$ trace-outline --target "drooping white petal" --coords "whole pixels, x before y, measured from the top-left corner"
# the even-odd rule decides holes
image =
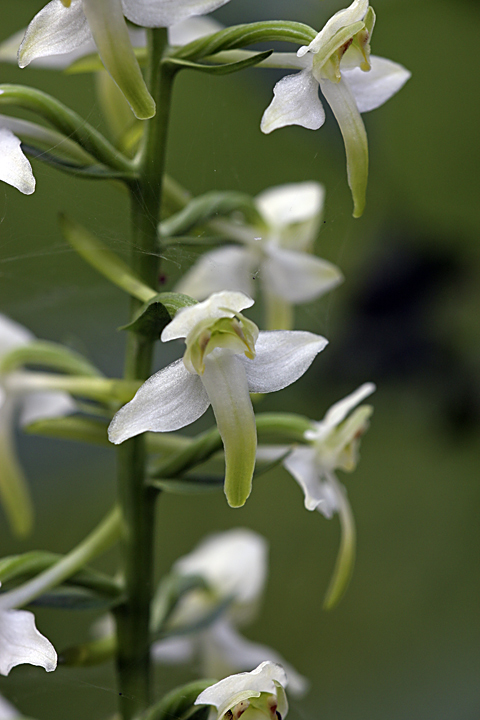
[[[308,681],[301,675],[288,663],[282,657],[276,650],[265,645],[253,642],[239,634],[231,623],[223,618],[212,626],[201,638],[202,668],[203,674],[207,677],[219,677],[235,672],[252,670],[265,660],[280,664],[286,672],[289,690],[293,695],[300,696],[304,695],[308,688]]]
[[[0,674],[8,675],[11,669],[20,664],[29,664],[44,667],[47,672],[55,670],[57,663],[57,655],[51,643],[36,629],[34,615],[30,612],[19,610],[2,610],[0,614]]]
[[[223,29],[223,25],[210,17],[192,17],[172,26],[168,30],[168,34],[169,44],[175,46],[181,46],[189,43],[195,40]]]
[[[234,317],[234,315],[244,309],[252,306],[255,302],[242,292],[226,291],[215,293],[201,303],[179,310],[172,321],[166,326],[162,333],[161,338],[163,342],[179,338],[186,337],[196,324],[208,318],[214,320],[224,317]]]
[[[155,115],[155,104],[147,88],[132,47],[126,23],[123,14],[121,0],[82,0],[83,9],[103,63],[105,67],[124,95],[137,118],[142,119],[147,119]]]
[[[118,444],[129,438],[146,431],[163,432],[177,430],[195,421],[207,410],[210,402],[199,376],[188,373],[181,358],[150,377],[140,388],[133,399],[119,410],[114,417],[109,427],[109,438],[111,442]]]
[[[13,532],[20,537],[25,537],[31,531],[33,523],[33,506],[28,486],[22,469],[17,459],[13,435],[15,406],[14,399],[8,395],[4,395],[0,411],[0,500]]]
[[[300,446],[296,448],[284,459],[283,463],[285,467],[296,480],[304,492],[306,509],[312,511],[316,509],[320,504],[325,502],[325,499],[319,472],[315,459],[315,452],[313,447]]]
[[[367,397],[375,391],[376,387],[373,383],[364,383],[352,393],[336,403],[328,410],[323,420],[317,424],[329,429],[337,426],[343,421],[353,408],[354,408]]]
[[[266,393],[280,390],[296,381],[304,374],[318,353],[324,349],[328,342],[324,337],[303,331],[272,331],[268,332],[260,332],[255,348],[256,356],[253,361],[245,357],[239,358],[245,366],[250,392]]]
[[[209,687],[198,696],[194,704],[214,705],[217,709],[217,718],[221,718],[227,710],[244,700],[254,697],[259,697],[262,692],[277,695],[279,690],[287,685],[287,678],[284,669],[278,664],[267,661],[261,663],[256,669],[251,672],[232,675]],[[281,696],[278,708],[282,718],[285,717],[288,706],[285,699]]]
[[[17,709],[12,705],[4,698],[0,695],[0,720],[21,720],[21,715]]]
[[[217,348],[205,358],[205,370],[201,378],[214,412],[218,429],[223,441],[225,454],[225,477],[224,490],[230,507],[242,507],[250,494],[255,463],[257,438],[255,418],[249,394],[249,386],[241,358],[228,350]]]
[[[247,249],[231,245],[203,254],[187,273],[183,277],[176,287],[176,291],[190,296],[198,300],[203,300],[211,294],[224,290],[239,291],[250,296],[254,295],[253,269],[255,264],[255,256]]]
[[[343,281],[343,276],[340,270],[333,264],[325,260],[309,254],[287,250],[270,244],[264,249],[267,256],[261,267],[262,279],[268,290],[292,303],[305,303],[320,297],[331,290]]]
[[[270,133],[274,130],[289,125],[299,125],[309,129],[318,129],[325,123],[325,113],[318,95],[318,84],[310,69],[306,69],[294,75],[289,75],[281,79],[274,87],[274,98],[265,111],[261,121],[261,131],[266,134]]]
[[[342,75],[347,82],[352,93],[360,113],[371,111],[381,106],[396,93],[400,90],[411,76],[410,72],[401,65],[383,57],[370,56],[371,70],[365,73],[359,67],[349,70],[342,70]]]
[[[228,0],[122,0],[123,8],[125,16],[132,22],[138,25],[148,27],[168,27],[184,20],[192,16],[203,15],[210,13],[230,1]]]
[[[365,206],[368,175],[368,144],[365,128],[354,98],[346,80],[342,78],[337,84],[326,80],[320,80],[320,87],[336,118],[343,136],[346,151],[348,184],[351,190],[354,203],[354,217],[361,217]]]
[[[184,636],[173,636],[154,643],[151,648],[151,655],[154,662],[164,664],[173,665],[186,663],[192,661],[194,656],[194,645],[192,638]]]
[[[174,565],[174,571],[184,577],[197,575],[203,577],[208,586],[221,598],[233,597],[235,605],[248,606],[256,602],[263,590],[266,581],[268,546],[265,538],[251,530],[244,528],[235,528],[230,530],[208,536],[190,553],[178,559]]]
[[[51,0],[30,22],[18,52],[18,63],[21,68],[25,67],[34,59],[53,55],[69,53],[92,39],[92,35],[82,7],[82,0],[73,0],[67,9],[60,0]]]
[[[354,0],[349,7],[338,11],[330,18],[322,29],[308,46],[302,46],[298,51],[298,56],[302,57],[308,52],[317,53],[323,45],[324,45],[342,28],[362,20],[367,12],[369,4],[369,0]]]
[[[24,194],[29,195],[33,193],[35,189],[35,180],[30,163],[22,152],[20,140],[8,129],[0,127],[0,180],[16,188]]]
[[[21,426],[24,427],[38,420],[49,418],[63,417],[76,411],[77,407],[72,397],[66,393],[60,392],[41,392],[26,394],[22,399],[22,404],[19,421]]]
[[[307,181],[308,182],[286,184],[270,188],[256,196],[255,203],[260,213],[271,227],[282,228],[291,224],[303,223],[312,219],[319,215],[323,208],[325,193],[324,186],[317,182]]]

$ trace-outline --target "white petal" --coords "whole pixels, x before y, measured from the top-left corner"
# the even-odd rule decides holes
[[[312,219],[319,215],[323,208],[325,193],[324,186],[316,182],[309,181],[300,183],[292,183],[269,188],[256,196],[255,203],[260,213],[269,225],[281,228],[290,224],[302,223]]]
[[[9,184],[16,188],[24,194],[29,195],[33,193],[35,189],[35,180],[30,163],[23,153],[20,146],[22,142],[9,130],[0,126],[0,180]]]
[[[315,450],[311,447],[297,447],[284,459],[283,464],[298,483],[304,492],[306,509],[312,511],[325,501],[320,474],[319,470],[315,461]]]
[[[343,278],[342,274],[336,266],[327,261],[309,254],[282,249],[270,243],[265,249],[268,256],[261,266],[262,280],[268,287],[270,291],[292,303],[301,303],[308,302],[325,294],[342,282]]]
[[[142,119],[147,119],[155,115],[155,104],[147,88],[132,46],[129,34],[122,10],[121,0],[82,0],[83,9],[103,63],[105,67],[126,98],[137,118]]]
[[[4,698],[0,695],[0,720],[21,720],[21,715],[17,709],[12,705]]]
[[[23,399],[19,422],[22,428],[38,420],[50,418],[63,417],[76,411],[77,407],[72,397],[66,393],[60,392],[41,392],[27,394]]]
[[[309,51],[316,53],[342,28],[346,26],[362,20],[367,12],[369,4],[369,0],[355,0],[348,8],[340,10],[331,17],[309,46],[304,46],[299,49],[298,54],[300,58]]]
[[[260,332],[256,345],[256,357],[252,361],[243,356],[241,360],[245,365],[250,392],[266,393],[280,390],[296,381],[304,374],[317,354],[324,349],[328,342],[324,337],[303,331],[272,331],[268,332]]]
[[[208,586],[221,598],[233,597],[235,605],[246,606],[256,603],[264,588],[268,566],[268,543],[263,537],[251,530],[244,528],[236,528],[224,532],[211,535],[202,541],[194,551],[176,561],[173,571],[185,577],[198,575],[204,578]]]
[[[131,437],[147,431],[164,432],[177,430],[193,422],[205,413],[210,403],[202,383],[198,375],[193,375],[186,370],[182,358],[150,377],[140,388],[133,399],[116,413],[109,427],[109,438],[111,442],[118,444]]]
[[[294,695],[301,696],[308,690],[308,681],[302,676],[273,649],[265,645],[253,642],[239,634],[230,622],[226,620],[219,620],[203,636],[201,640],[202,652],[202,669],[205,677],[218,677],[235,672],[252,670],[265,660],[279,664],[286,670],[289,691]]]
[[[370,56],[371,70],[365,73],[359,67],[349,70],[342,70],[342,75],[346,80],[354,97],[360,113],[368,112],[381,106],[396,93],[400,90],[412,74],[401,65],[385,58]]]
[[[19,610],[5,610],[0,612],[0,674],[8,675],[11,669],[20,664],[30,664],[44,667],[47,672],[55,670],[57,663],[57,655],[51,643],[36,629],[34,615],[30,612]]]
[[[274,87],[274,97],[271,103],[265,111],[261,121],[261,131],[267,134],[278,128],[290,125],[299,125],[309,129],[318,129],[325,123],[325,115],[323,107],[318,95],[318,83],[308,68],[299,73],[282,78]]]
[[[337,84],[326,80],[320,80],[320,87],[336,118],[343,136],[346,154],[348,183],[351,189],[354,203],[354,217],[360,217],[363,212],[365,205],[368,176],[368,145],[366,131],[354,98],[346,80],[342,78]]]
[[[26,344],[33,340],[35,337],[28,329],[4,315],[0,313],[0,357],[1,357],[10,351],[18,347]]]
[[[191,638],[183,636],[175,636],[173,637],[168,637],[163,640],[154,643],[151,648],[151,652],[152,658],[156,663],[172,665],[187,663],[193,661],[194,650],[194,646]]]
[[[218,716],[220,719],[227,710],[243,700],[253,697],[259,697],[262,692],[277,695],[278,685],[285,687],[287,683],[286,673],[280,665],[266,661],[262,663],[252,672],[233,675],[226,678],[204,690],[197,698],[194,704],[204,704],[216,706],[218,712]],[[282,717],[286,714],[284,710]]]
[[[168,33],[169,45],[182,46],[195,40],[223,29],[223,25],[211,18],[207,17],[192,17],[170,27]],[[0,50],[1,53],[1,45]]]
[[[230,1],[228,0],[122,0],[125,16],[132,22],[139,25],[147,27],[168,27],[184,20],[192,16],[202,15],[210,13]]]
[[[333,428],[340,424],[350,412],[356,406],[376,390],[376,386],[372,383],[364,383],[352,393],[336,403],[328,410],[323,420],[320,424],[324,427]]]
[[[72,0],[70,7],[66,8],[60,0],[52,0],[33,18],[28,27],[24,38],[19,49],[18,58],[19,66],[23,68],[36,58],[67,53],[72,51],[91,40],[92,36],[82,6],[82,0]]]
[[[203,300],[211,294],[224,290],[239,291],[247,295],[253,296],[254,283],[252,270],[255,264],[255,256],[247,249],[231,245],[205,253],[200,258],[183,277],[176,287],[176,291],[190,296],[198,300]]]
[[[163,342],[179,338],[186,337],[196,324],[208,318],[214,320],[224,317],[234,317],[234,315],[244,309],[252,306],[255,302],[242,292],[226,291],[215,293],[204,301],[195,305],[181,309],[174,318],[165,328],[162,333],[161,338]]]
[[[226,349],[217,348],[205,358],[205,370],[201,378],[214,412],[219,432],[224,445],[225,459],[225,480],[224,489],[230,507],[242,507],[250,494],[255,463],[257,439],[255,418],[249,392],[249,386],[241,358]]]

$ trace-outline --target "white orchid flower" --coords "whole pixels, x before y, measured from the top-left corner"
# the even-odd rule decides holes
[[[36,628],[34,614],[28,611],[2,608],[0,612],[0,674],[7,676],[13,667],[22,664],[29,664],[43,667],[48,672],[55,670],[57,663],[57,655],[53,646]],[[0,704],[0,719],[2,709]]]
[[[268,661],[261,663],[253,672],[232,675],[209,687],[200,694],[195,701],[195,705],[213,705],[212,711],[209,716],[209,720],[237,720],[241,717],[245,720],[283,720],[288,712],[288,705],[285,692],[287,681],[285,670],[279,665]]]
[[[368,405],[356,406],[376,390],[373,383],[365,383],[354,392],[331,407],[322,421],[313,423],[312,429],[306,431],[305,436],[308,445],[295,448],[283,461],[285,467],[299,484],[304,492],[306,509],[317,510],[330,519],[334,513],[339,513],[342,529],[342,539],[335,573],[327,595],[326,606],[329,607],[336,603],[346,587],[353,566],[355,549],[355,526],[352,512],[344,488],[336,478],[335,471],[340,469],[349,472],[354,470],[358,462],[358,452],[360,439],[368,427],[373,408]]]
[[[319,129],[325,122],[325,113],[318,95],[318,87],[335,115],[344,139],[347,161],[347,174],[354,201],[354,216],[359,217],[364,211],[368,171],[368,149],[366,131],[360,114],[375,109],[383,104],[399,90],[411,76],[403,66],[384,58],[370,56],[370,41],[375,21],[375,15],[367,0],[355,0],[348,8],[339,11],[331,18],[308,46],[301,47],[297,54],[300,73],[286,76],[277,83],[274,89],[274,98],[264,114],[261,123],[261,130],[267,134],[278,128],[290,125],[299,125],[309,129]]]
[[[0,498],[13,528],[19,536],[27,534],[31,529],[33,514],[27,485],[22,471],[16,457],[14,446],[14,430],[17,413],[20,413],[19,421],[21,426],[25,426],[39,419],[59,417],[75,411],[75,405],[70,396],[65,393],[57,391],[22,393],[22,378],[28,376],[28,371],[15,372],[15,387],[10,386],[8,375],[0,378]],[[17,347],[28,344],[34,339],[34,335],[21,325],[0,314],[0,358]]]
[[[30,163],[24,154],[21,149],[21,141],[9,128],[5,127],[0,123],[0,180],[14,187],[24,194],[29,195],[33,193],[35,189],[35,180]]]
[[[316,182],[304,182],[273,187],[263,192],[255,198],[255,205],[264,222],[260,228],[225,220],[217,220],[212,223],[219,231],[244,246],[226,246],[204,254],[184,276],[177,286],[177,290],[200,300],[212,293],[222,290],[239,290],[254,297],[256,285],[261,282],[267,317],[266,325],[268,329],[289,329],[293,326],[292,305],[311,301],[328,292],[340,283],[343,278],[339,269],[331,263],[310,254],[320,225],[324,201],[324,187]]]
[[[178,360],[154,375],[143,384],[133,399],[115,415],[109,427],[109,440],[116,444],[146,431],[164,432],[177,430],[195,421],[212,405],[225,450],[225,491],[229,504],[233,507],[242,506],[250,494],[257,442],[255,420],[249,392],[264,393],[277,391],[293,383],[305,373],[315,357],[327,344],[326,338],[307,332],[283,331],[259,332],[256,325],[239,313],[251,306],[254,300],[239,292],[219,292],[201,303],[181,309],[160,335],[163,342],[185,337],[186,349],[183,359]]]
[[[18,60],[20,67],[24,67],[37,58],[67,54],[94,45],[98,51],[106,69],[122,91],[136,116],[141,119],[146,119],[155,115],[155,104],[146,86],[134,52],[125,18],[137,25],[144,27],[169,27],[194,16],[208,14],[230,0],[51,0],[31,21],[19,49]]]
[[[0,720],[19,720],[21,717],[21,713],[9,702],[2,696],[0,696]]]
[[[238,633],[235,626],[252,621],[256,614],[265,583],[267,571],[267,544],[265,539],[253,531],[242,528],[234,529],[209,536],[192,552],[178,560],[173,567],[174,572],[183,577],[200,577],[206,582],[206,588],[198,588],[188,593],[182,598],[169,623],[169,630],[194,625],[221,603],[230,600],[224,612],[208,628],[188,634],[170,637],[154,644],[152,648],[152,656],[158,663],[171,664],[191,662],[195,657],[199,658],[202,672],[205,677],[222,677],[234,672],[252,670],[261,662],[267,660],[279,663],[286,669],[290,689],[293,694],[304,695],[309,683],[272,648],[252,642]]]

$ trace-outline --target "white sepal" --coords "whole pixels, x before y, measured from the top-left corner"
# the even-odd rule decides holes
[[[138,25],[148,27],[167,27],[183,21],[191,16],[204,15],[212,12],[228,2],[230,0],[122,0],[123,8],[125,16],[132,22]]]
[[[92,35],[87,20],[83,11],[82,0],[72,0],[70,7],[66,8],[60,0],[52,0],[33,18],[28,27],[18,52],[18,63],[21,68],[25,67],[36,58],[68,53],[92,40]]]
[[[35,189],[35,180],[30,163],[24,154],[21,149],[21,142],[8,128],[0,127],[0,180],[14,187],[24,194],[29,195],[33,193]]]
[[[304,492],[306,509],[313,511],[321,504],[325,504],[326,500],[322,482],[321,482],[319,470],[315,461],[315,452],[313,447],[302,446],[293,449],[292,451],[283,461],[284,466],[288,470],[298,483]]]
[[[302,253],[281,248],[271,243],[264,248],[268,259],[262,263],[263,280],[267,289],[284,299],[292,303],[305,303],[320,297],[331,290],[342,282],[343,276],[340,270],[330,262],[307,253]]]
[[[265,111],[261,121],[261,131],[267,135],[276,129],[290,125],[299,125],[309,129],[318,129],[325,123],[325,113],[318,95],[318,84],[309,67],[301,72],[294,75],[285,76],[274,87],[274,98]]]
[[[72,397],[67,393],[62,392],[46,391],[47,392],[32,393],[25,395],[22,400],[19,421],[20,426],[24,427],[38,420],[61,417],[64,417],[76,411],[77,407]]]
[[[44,667],[47,672],[55,670],[57,663],[57,655],[53,646],[36,628],[34,615],[26,610],[0,610],[0,674],[8,675],[11,669],[20,664],[29,664]]]
[[[328,430],[340,424],[350,412],[354,408],[367,397],[375,391],[376,387],[373,383],[364,383],[352,393],[347,396],[330,407],[323,420],[316,424],[319,430]],[[308,430],[305,437],[311,440]],[[316,439],[318,435],[314,434],[312,439]]]
[[[4,698],[0,695],[0,720],[21,720],[21,715],[17,709],[10,703]]]
[[[157,663],[171,665],[184,664],[193,660],[195,648],[192,638],[180,635],[166,638],[156,642],[151,647],[151,658]]]
[[[411,76],[410,72],[401,65],[385,58],[374,56],[370,56],[371,70],[365,73],[358,67],[348,70],[342,70],[342,74],[347,82],[355,100],[359,112],[363,113],[376,109],[382,105],[401,89]]]
[[[181,358],[150,377],[141,387],[132,400],[120,409],[114,417],[109,427],[109,438],[111,442],[118,444],[129,438],[146,431],[163,432],[177,430],[193,422],[205,413],[210,403],[209,399],[199,376],[188,373]]]
[[[211,294],[221,291],[226,288],[252,296],[254,288],[253,271],[255,264],[255,256],[246,248],[234,246],[226,246],[203,254],[187,273],[183,277],[175,288],[177,292],[186,294],[201,301]]]
[[[173,46],[182,46],[202,37],[216,32],[222,30],[224,26],[217,21],[209,17],[196,16],[198,17],[191,17],[179,23],[169,27],[168,34],[169,44]]]
[[[328,342],[324,337],[303,331],[270,331],[260,333],[255,347],[256,355],[254,361],[244,357],[240,358],[245,366],[250,392],[267,393],[280,390],[296,381],[306,372],[317,354],[325,348]]]
[[[324,186],[317,182],[308,181],[299,183],[291,183],[269,188],[255,197],[255,203],[260,213],[271,228],[283,229],[292,224],[296,226],[317,218],[322,211],[324,202],[325,194]]]

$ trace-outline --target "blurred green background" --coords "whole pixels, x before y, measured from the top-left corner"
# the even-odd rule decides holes
[[[188,552],[205,533],[245,524],[270,540],[271,570],[262,612],[246,635],[276,648],[312,682],[307,699],[292,702],[291,720],[476,720],[480,717],[479,440],[480,419],[479,340],[480,276],[478,183],[480,108],[475,80],[480,69],[476,47],[480,29],[480,8],[475,0],[377,0],[373,52],[403,63],[414,74],[404,89],[383,107],[365,117],[372,162],[365,217],[353,221],[341,137],[331,114],[321,132],[289,127],[263,137],[258,125],[279,73],[259,70],[219,79],[186,72],[179,77],[175,89],[168,162],[169,172],[195,193],[215,188],[258,192],[271,185],[312,179],[326,183],[326,218],[318,242],[318,253],[341,266],[347,281],[330,296],[299,311],[297,326],[327,335],[331,343],[306,376],[292,388],[264,399],[261,409],[296,410],[319,420],[331,403],[369,379],[378,384],[372,426],[363,441],[361,463],[353,476],[344,476],[358,525],[358,561],[349,591],[338,608],[328,614],[320,609],[339,543],[338,522],[304,510],[302,492],[283,469],[260,477],[245,508],[229,511],[222,494],[192,498],[163,496],[158,507],[158,573],[167,570],[178,555]],[[64,211],[97,232],[116,252],[126,251],[129,225],[125,198],[116,188],[59,175],[36,162],[37,192],[28,198],[3,184],[0,189],[0,295],[2,311],[43,337],[64,342],[90,356],[107,374],[120,374],[123,336],[115,329],[126,321],[127,303],[122,294],[93,272],[64,243],[57,228],[57,212]],[[66,552],[103,516],[114,497],[113,452],[31,438],[18,438],[39,512],[34,536],[22,544],[12,541],[3,520],[0,529],[2,555],[37,547]],[[96,720],[114,712],[116,695],[112,669],[58,670],[47,677],[40,669],[24,665],[0,681],[0,691],[29,715],[44,720]],[[343,4],[335,0],[233,0],[217,16],[225,24],[280,17],[304,21],[317,28]],[[96,125],[103,127],[91,77],[1,66],[1,82],[24,82],[53,93]],[[38,612],[38,627],[60,648],[82,640],[95,614]],[[39,0],[1,0],[2,38],[25,26],[43,3]],[[168,253],[163,268],[169,284],[194,260],[190,249]],[[193,678],[193,669],[168,669],[158,681],[160,690]],[[99,564],[108,570],[116,567],[113,554]],[[169,362],[175,350],[166,350]]]

